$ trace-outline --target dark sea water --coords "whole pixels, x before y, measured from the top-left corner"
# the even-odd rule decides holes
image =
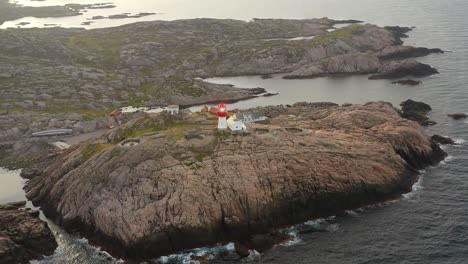
[[[152,1],[151,8],[157,8],[157,3],[175,6],[166,10],[167,18],[218,17],[246,19],[253,17],[309,18],[326,16],[339,19],[353,18],[380,25],[416,26],[416,28],[404,42],[409,45],[435,47],[448,51],[445,55],[432,55],[420,60],[437,68],[441,73],[435,76],[421,79],[423,85],[411,87],[393,85],[387,81],[368,81],[365,76],[341,78],[323,78],[311,80],[281,80],[278,75],[274,79],[264,80],[258,77],[218,78],[209,81],[234,84],[240,87],[263,87],[271,91],[280,92],[279,96],[240,102],[230,107],[249,107],[272,104],[289,104],[298,101],[329,101],[341,103],[362,103],[373,100],[383,100],[397,104],[409,98],[426,102],[432,106],[431,118],[439,124],[427,129],[429,134],[437,133],[457,140],[461,145],[445,147],[450,157],[439,166],[426,169],[412,192],[395,201],[349,212],[343,216],[309,222],[322,231],[299,235],[294,243],[286,246],[280,245],[266,253],[241,262],[255,263],[468,263],[468,146],[465,142],[468,138],[468,121],[453,121],[445,115],[454,112],[468,112],[468,0],[449,0],[445,1],[425,0],[404,1],[400,0],[349,0],[237,1],[175,0],[171,1]],[[117,260],[108,260],[106,255],[89,246],[86,241],[67,234],[53,226],[61,246],[54,256],[39,263],[111,263]],[[132,1],[133,5],[144,7],[146,1]],[[214,263],[232,263],[229,261],[215,260]]]

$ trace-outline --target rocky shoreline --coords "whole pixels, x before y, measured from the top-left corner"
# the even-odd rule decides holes
[[[0,205],[0,263],[5,264],[13,263],[24,264],[28,263],[32,260],[42,259],[46,255],[51,255],[58,246],[53,235],[46,223],[39,219],[39,212],[25,208],[26,202],[17,202],[3,205]]]
[[[304,103],[288,107],[268,107],[263,109],[271,118],[269,124],[250,126],[250,134],[236,135],[216,132],[213,128],[216,121],[204,116],[171,118],[163,116],[148,116],[137,118],[126,127],[113,131],[102,137],[78,145],[62,153],[46,169],[27,184],[27,197],[42,207],[46,215],[71,232],[79,231],[93,242],[119,257],[139,260],[224,241],[235,241],[250,245],[255,234],[263,234],[282,226],[300,223],[312,218],[331,215],[341,211],[395,198],[409,191],[418,177],[419,170],[442,160],[446,155],[417,123],[401,118],[399,112],[388,103],[379,102],[362,105],[339,106],[329,103],[314,104]],[[118,143],[130,137],[138,139],[139,144],[133,147],[121,147]]]

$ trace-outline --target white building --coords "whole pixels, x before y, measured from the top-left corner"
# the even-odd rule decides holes
[[[242,120],[237,119],[235,114],[227,120],[227,124],[230,130],[233,131],[239,131],[246,130],[246,126],[243,124]]]
[[[122,107],[121,109],[121,113],[130,113],[141,112],[145,112],[151,109],[147,107],[134,107],[130,106],[128,107]]]
[[[267,119],[263,112],[258,111],[258,112],[239,113],[235,114],[235,118],[241,121],[246,124],[256,122],[263,121]]]
[[[166,112],[171,115],[175,115],[179,114],[179,105],[170,105],[165,108],[165,110]]]
[[[178,105],[170,105],[166,107],[148,108],[150,107],[131,107],[133,106],[125,107],[121,108],[121,113],[125,114],[128,113],[143,112],[151,114],[155,114],[159,113],[166,112],[171,115],[175,115],[179,114],[180,109]]]

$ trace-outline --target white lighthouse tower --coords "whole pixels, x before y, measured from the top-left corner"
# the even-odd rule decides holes
[[[226,106],[222,103],[218,105],[218,114],[217,114],[219,119],[218,120],[218,130],[225,130],[228,128],[227,119],[227,110]]]

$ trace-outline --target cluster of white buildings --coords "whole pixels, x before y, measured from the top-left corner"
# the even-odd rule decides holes
[[[247,130],[246,125],[247,124],[257,122],[265,121],[267,118],[264,114],[263,112],[257,111],[258,112],[237,113],[231,116],[227,121],[228,126],[230,130],[234,131],[238,131]]]
[[[246,124],[250,123],[263,121],[267,119],[263,112],[259,111],[255,112],[240,113],[236,113],[232,115],[228,118],[228,112],[226,107],[224,104],[220,104],[216,110],[218,118],[218,130],[224,130],[229,128],[232,131],[240,131],[247,130]],[[206,111],[207,107],[204,107],[205,111]]]
[[[229,129],[232,131],[243,131],[247,130],[246,124],[257,122],[265,121],[267,118],[262,111],[257,111],[240,113],[236,113],[228,117],[227,107],[223,104],[221,104],[217,107],[213,107],[209,110],[207,106],[202,107],[202,112],[208,112],[214,114],[218,116],[218,130],[224,130]],[[156,114],[165,112],[171,115],[175,115],[179,114],[180,110],[179,105],[169,105],[165,107],[159,107],[155,108],[149,107],[132,107],[134,106],[123,107],[112,112],[110,116],[116,116],[122,114],[127,114],[139,112],[150,113]]]
[[[166,107],[159,107],[155,108],[145,107],[132,107],[132,106],[120,108],[120,112],[123,114],[134,113],[138,112],[153,113],[160,113],[165,112],[171,115],[176,115],[179,113],[180,109],[178,105],[169,105]]]

